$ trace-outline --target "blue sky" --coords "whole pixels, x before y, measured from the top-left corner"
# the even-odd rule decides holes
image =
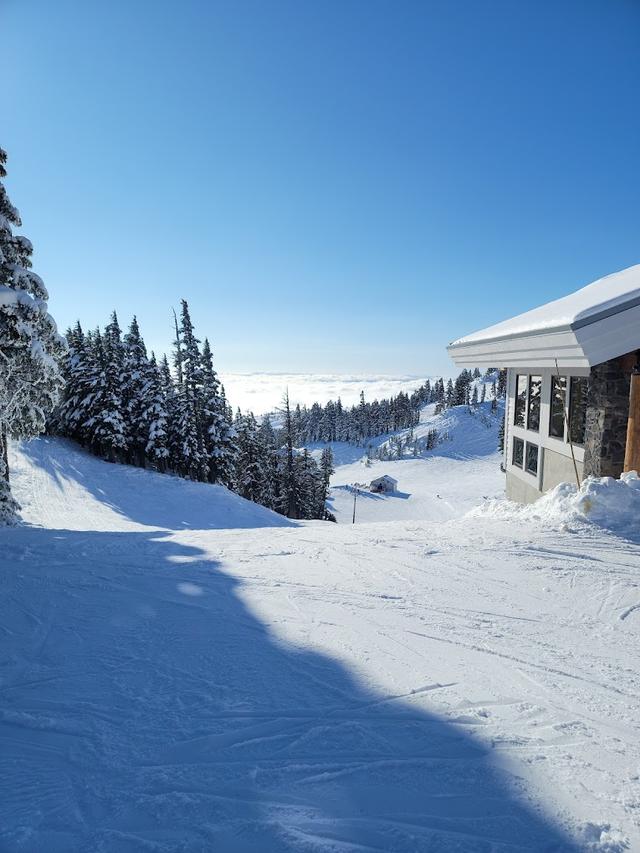
[[[108,3],[58,0],[0,0],[3,48],[1,145],[10,153],[8,187],[35,247],[35,268],[48,282],[52,311],[63,328],[78,317],[88,327],[103,322],[114,306],[124,321],[136,312],[149,346],[164,351],[171,336],[170,308],[183,296],[189,300],[199,333],[210,337],[222,371],[353,372],[432,374],[451,370],[444,348],[448,340],[566,293],[601,275],[640,261],[640,49],[640,5],[634,0],[525,0],[317,1],[112,0]]]

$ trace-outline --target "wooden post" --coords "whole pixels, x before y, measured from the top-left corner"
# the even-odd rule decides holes
[[[624,472],[635,471],[640,472],[640,370],[637,365],[631,374],[629,410],[624,465]]]

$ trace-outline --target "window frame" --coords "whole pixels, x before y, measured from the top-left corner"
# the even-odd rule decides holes
[[[514,435],[512,439],[511,465],[519,470],[524,471],[525,451],[525,440],[519,436]],[[516,454],[516,442],[521,446],[522,461],[519,463],[515,460]]]
[[[567,421],[565,425],[566,441],[576,447],[584,448],[586,437],[586,417],[588,402],[588,377],[584,376],[573,375],[569,376],[567,402]],[[573,430],[572,409],[574,382],[584,381],[585,387],[583,392],[584,396],[583,404],[584,408],[584,414],[582,428],[582,435],[581,440],[575,439],[572,434]]]
[[[568,415],[567,406],[567,390],[569,383],[571,377],[566,374],[562,375],[552,373],[550,379],[549,404],[549,414],[547,428],[547,433],[549,438],[563,442],[566,441],[567,430],[566,428]],[[555,384],[559,379],[564,381],[564,387],[562,393],[562,409],[561,413],[562,419],[562,433],[559,435],[552,432],[551,427],[552,421],[554,414],[554,396]]]
[[[526,429],[528,407],[529,389],[529,373],[515,373],[514,401],[513,426],[523,429]],[[519,380],[524,379],[524,398],[521,397],[519,391]],[[519,403],[522,403],[522,410],[521,412],[522,422],[518,423],[519,407]]]
[[[528,373],[526,405],[526,425],[524,428],[529,432],[540,433],[540,428],[542,417],[542,403],[543,375],[540,373]],[[538,396],[534,398],[537,403],[537,427],[532,427],[530,423],[532,411],[532,398],[531,394],[532,380],[536,380],[539,387]]]
[[[540,492],[546,475],[545,469],[546,451],[552,451],[570,459],[571,455],[567,436],[568,400],[571,379],[588,382],[591,371],[587,368],[562,368],[561,377],[566,384],[565,405],[562,413],[563,433],[562,437],[553,435],[551,428],[551,412],[552,394],[558,390],[557,377],[558,373],[552,366],[527,368],[519,366],[509,369],[507,417],[506,422],[507,432],[503,463],[506,470],[521,481],[532,484],[537,480],[537,488]],[[540,417],[538,429],[527,429],[530,391],[530,377],[542,377],[540,396]],[[527,396],[525,403],[525,425],[516,423],[515,412],[517,401],[518,380],[521,393],[524,389],[523,384],[526,380]],[[537,446],[537,474],[526,469],[526,442]],[[513,442],[516,437],[524,443],[522,466],[514,461]],[[573,453],[578,463],[583,464],[585,451],[584,444],[574,444]],[[558,406],[556,413],[556,422],[559,427],[560,410]],[[535,453],[532,447],[530,454]]]
[[[537,478],[539,473],[540,449],[540,444],[535,442],[526,441],[525,445],[524,462],[523,468],[524,472]],[[529,451],[530,448],[535,448],[535,471],[531,470],[528,465]]]

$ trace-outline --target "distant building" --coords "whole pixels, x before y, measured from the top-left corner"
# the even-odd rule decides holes
[[[507,367],[507,397],[505,411],[505,449],[506,491],[509,498],[526,504],[563,481],[573,482],[589,475],[619,477],[622,472],[640,469],[640,264],[598,280],[572,294],[453,342],[447,350],[458,367]]]
[[[369,488],[371,492],[380,493],[390,493],[396,491],[397,484],[397,480],[390,476],[385,474],[371,481]]]

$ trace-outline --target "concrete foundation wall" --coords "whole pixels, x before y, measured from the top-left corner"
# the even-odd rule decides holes
[[[533,477],[531,485],[508,471],[506,472],[506,495],[508,499],[524,504],[531,503],[535,501],[541,496],[541,492],[537,488],[536,481]]]
[[[542,477],[542,488],[545,492],[563,482],[575,483],[575,472],[572,459],[549,448],[545,448]],[[579,461],[576,463],[581,481],[583,476],[583,463]]]

